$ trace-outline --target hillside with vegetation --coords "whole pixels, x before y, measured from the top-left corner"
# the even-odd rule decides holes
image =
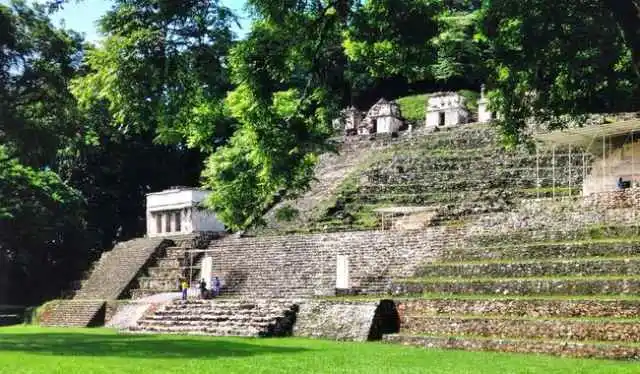
[[[498,131],[489,124],[469,124],[445,131],[433,133],[407,133],[399,138],[381,137],[374,141],[366,139],[352,139],[353,144],[361,144],[343,150],[323,167],[317,169],[316,177],[319,181],[302,197],[281,203],[268,215],[266,227],[257,229],[254,233],[322,232],[381,229],[383,223],[382,217],[375,209],[395,207],[425,208],[433,214],[424,225],[460,225],[482,215],[515,209],[521,201],[526,199],[581,195],[583,174],[590,172],[591,155],[574,148],[571,152],[561,147],[552,152],[552,147],[538,144],[538,152],[522,147],[507,152],[500,143]],[[336,177],[333,169],[348,159],[351,165]],[[311,194],[322,196],[322,200],[308,200]],[[290,215],[276,214],[278,209],[291,211]],[[324,188],[328,179],[333,183],[332,189]]]

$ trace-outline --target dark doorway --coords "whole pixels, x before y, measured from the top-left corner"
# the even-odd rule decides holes
[[[372,341],[381,340],[384,334],[389,334],[398,333],[400,330],[400,317],[395,304],[393,300],[381,300],[375,311],[374,316],[367,340]]]
[[[445,114],[444,112],[440,112],[439,115],[439,121],[438,125],[440,126],[444,126],[445,124]]]
[[[372,133],[377,133],[377,119],[373,119],[372,122]]]

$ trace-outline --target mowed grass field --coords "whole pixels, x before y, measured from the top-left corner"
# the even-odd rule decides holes
[[[423,373],[443,374],[536,373],[552,374],[587,373],[591,374],[640,373],[640,363],[556,358],[552,357],[491,353],[429,350],[376,343],[348,343],[295,338],[277,339],[253,339],[152,335],[123,335],[109,329],[49,329],[23,326],[0,328],[0,373],[62,373],[66,374],[85,373],[187,373],[191,374],[218,373]]]

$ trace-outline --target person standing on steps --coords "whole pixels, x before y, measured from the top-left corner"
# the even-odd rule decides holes
[[[182,300],[187,300],[188,283],[187,282],[185,279],[182,279],[181,282],[181,288],[182,296]]]
[[[200,295],[201,299],[207,299],[207,291],[205,279],[203,278],[200,283],[199,288],[200,286]]]
[[[215,276],[212,282],[212,295],[213,297],[217,297],[219,295],[220,291],[221,284],[219,278],[216,276]]]

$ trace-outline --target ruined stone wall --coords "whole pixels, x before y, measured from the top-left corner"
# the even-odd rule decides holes
[[[226,284],[227,292],[242,295],[265,297],[277,297],[331,295],[335,294],[337,255],[347,255],[349,259],[350,286],[364,293],[388,292],[392,279],[412,276],[421,264],[452,250],[469,251],[487,246],[505,245],[510,246],[531,242],[584,240],[596,235],[628,237],[638,235],[636,208],[627,207],[640,201],[640,189],[629,190],[567,199],[525,200],[515,209],[506,212],[480,215],[473,222],[460,226],[439,226],[413,231],[371,231],[236,238],[229,237],[215,242],[209,247],[214,257],[214,274],[220,275]],[[592,230],[607,231],[596,234]]]
[[[228,238],[212,243],[210,249],[214,258],[214,266],[213,273],[222,277],[223,283],[223,292],[254,297],[307,297],[317,295],[335,295],[337,255],[347,255],[349,259],[349,274],[351,287],[359,288],[366,293],[383,292],[393,277],[404,277],[412,275],[417,265],[437,255],[451,229],[441,228],[431,228],[424,231],[404,232],[378,231],[276,236],[245,238]]]
[[[617,209],[640,208],[640,188],[630,188],[630,189],[610,191],[595,193],[588,195],[583,199],[582,204],[585,209],[598,209],[602,210],[607,209]]]
[[[366,341],[370,332],[378,302],[348,302],[319,300],[301,303],[296,323],[294,326],[294,335],[297,336],[328,339],[338,340],[359,341]]]

